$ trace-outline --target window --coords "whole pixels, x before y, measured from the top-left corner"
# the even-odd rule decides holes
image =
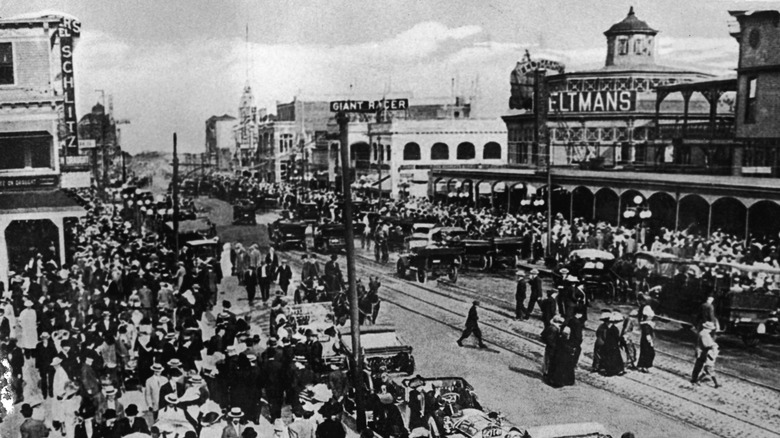
[[[431,153],[431,160],[449,160],[449,149],[447,144],[441,143],[436,143],[432,146]]]
[[[653,38],[652,36],[648,36],[646,46],[647,49],[645,53],[648,56],[652,56],[653,52],[652,47],[653,49]]]
[[[475,148],[473,144],[468,142],[465,142],[458,145],[457,150],[457,160],[467,160],[474,159],[476,155],[475,152]]]
[[[4,43],[0,43],[0,85],[10,85],[14,84],[14,76],[13,53],[13,45],[9,42]]]
[[[755,117],[757,109],[756,107],[757,95],[757,77],[749,77],[747,80],[747,87],[745,111],[745,124],[752,124],[756,122],[756,118]]]
[[[421,153],[419,145],[416,143],[412,142],[406,144],[404,148],[403,155],[403,161],[416,161],[421,159]]]
[[[634,40],[634,53],[638,55],[641,55],[644,47],[644,43],[643,45],[644,40],[640,37],[636,37]]]
[[[390,145],[386,145],[385,150],[386,151],[385,160],[387,162],[391,162],[392,158],[391,157],[391,147]]]
[[[626,55],[628,54],[629,46],[629,42],[628,38],[619,38],[617,42],[618,50],[618,55]]]
[[[280,153],[283,153],[292,149],[293,143],[293,135],[291,134],[282,134],[280,137]]]
[[[494,142],[489,142],[484,146],[483,153],[483,159],[501,159],[501,147],[498,143]]]
[[[0,155],[3,157],[0,161],[0,170],[22,169],[29,168],[53,168],[52,161],[52,137],[47,133],[43,134],[31,133],[20,133],[16,134],[6,134],[4,137],[0,137]]]

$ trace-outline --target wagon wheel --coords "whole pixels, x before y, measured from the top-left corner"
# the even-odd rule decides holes
[[[449,280],[453,283],[457,282],[458,276],[458,270],[457,266],[452,266],[448,274],[448,276]]]
[[[489,257],[484,255],[481,255],[479,261],[480,268],[483,272],[484,271],[488,270],[490,265]]]
[[[406,268],[402,260],[400,258],[397,262],[396,273],[399,278],[404,278],[405,276]]]
[[[424,268],[417,270],[417,278],[418,282],[422,283],[426,283],[425,282],[427,278],[427,274]]]

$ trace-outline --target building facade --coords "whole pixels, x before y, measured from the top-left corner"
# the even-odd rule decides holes
[[[235,143],[234,132],[236,125],[236,119],[228,114],[224,114],[221,116],[213,116],[207,119],[205,129],[205,153],[208,158],[208,163],[211,168],[220,171],[225,171],[230,170],[230,151]]]
[[[47,15],[0,19],[0,272],[0,281],[7,283],[10,271],[20,272],[36,252],[60,265],[66,261],[65,224],[68,220],[84,215],[84,209],[60,188],[89,184],[89,166],[79,153],[76,126],[73,54],[74,43],[80,33],[81,23],[71,16]]]
[[[238,116],[238,121],[235,126],[234,136],[235,142],[234,163],[234,167],[243,170],[252,170],[256,164],[257,138],[257,122],[258,118],[257,109],[255,105],[255,99],[251,87],[247,84],[244,89],[239,103]]]
[[[707,235],[719,229],[747,239],[750,235],[778,235],[780,224],[765,219],[780,214],[780,182],[777,178],[778,114],[780,107],[780,85],[778,81],[778,11],[732,12],[739,22],[739,31],[734,33],[741,46],[736,77],[717,78],[704,73],[657,64],[654,52],[656,31],[636,17],[632,10],[626,18],[605,32],[608,46],[606,66],[595,71],[548,75],[536,94],[537,111],[504,115],[508,131],[509,165],[487,169],[434,167],[431,171],[432,195],[442,196],[459,187],[471,201],[491,204],[512,211],[537,207],[546,210],[548,177],[552,182],[551,211],[570,219],[577,218],[633,227],[642,224],[654,229],[691,230]]]

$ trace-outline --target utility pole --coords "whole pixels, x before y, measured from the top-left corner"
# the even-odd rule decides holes
[[[344,221],[346,238],[347,268],[350,309],[350,316],[352,347],[355,365],[353,376],[353,385],[355,389],[356,407],[356,423],[358,431],[366,428],[365,398],[362,378],[364,366],[360,342],[360,333],[358,299],[356,287],[354,245],[354,229],[352,218],[352,206],[349,161],[348,131],[349,117],[345,112],[339,111],[336,116],[340,131],[340,150],[342,165],[342,181],[344,201]]]
[[[178,193],[178,168],[177,145],[177,134],[173,133],[173,172],[172,183],[173,223],[174,242],[175,260],[177,264],[179,260],[179,237],[178,233],[179,225],[178,216],[179,216]]]

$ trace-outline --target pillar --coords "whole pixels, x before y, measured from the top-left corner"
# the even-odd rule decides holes
[[[745,231],[745,239],[744,239],[746,247],[749,239],[749,229],[750,211],[750,207],[746,207]]]
[[[65,263],[65,250],[64,227],[64,217],[53,217],[49,220],[58,228],[58,235],[59,259],[60,267],[62,267]]]
[[[595,221],[596,215],[597,193],[597,192],[593,194],[592,214],[592,216],[591,220],[594,221]]]
[[[679,223],[680,203],[680,199],[679,194],[678,192],[676,199],[675,223],[675,232],[679,231]]]
[[[711,234],[712,216],[712,203],[710,203],[708,207],[708,215],[707,234],[707,238],[709,238]]]
[[[570,214],[569,221],[570,225],[573,224],[573,207],[574,199],[573,201],[574,190],[577,190],[575,189],[574,189],[568,193],[570,193]]]
[[[619,227],[620,225],[621,214],[622,198],[622,194],[618,195],[618,200],[617,217],[616,226]]]
[[[9,262],[7,244],[5,236],[5,232],[10,222],[9,220],[0,218],[0,281],[2,281],[6,287],[7,291],[9,287],[9,278],[8,274],[9,268]]]
[[[512,187],[510,187],[510,185],[505,183],[505,188],[507,195],[507,213],[511,213],[511,193]]]

